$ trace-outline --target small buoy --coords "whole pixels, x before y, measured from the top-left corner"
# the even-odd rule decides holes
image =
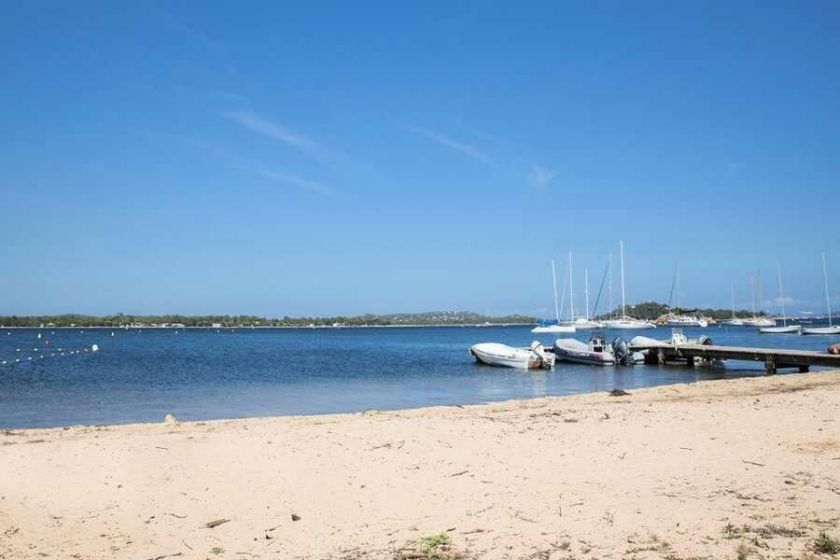
[[[97,344],[93,344],[91,347],[91,351],[94,352],[95,352],[99,351],[99,347]]]
[[[20,348],[16,348],[16,351],[19,352],[22,350]]]
[[[116,334],[112,331],[110,335],[112,337],[116,336],[114,335]]]
[[[42,334],[39,332],[37,335],[37,339],[41,339],[42,338]]]

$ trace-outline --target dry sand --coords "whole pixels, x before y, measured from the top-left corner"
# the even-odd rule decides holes
[[[738,558],[808,558],[820,529],[840,536],[840,371],[669,386],[637,391],[623,398],[600,394],[509,402],[489,405],[357,414],[150,425],[11,431],[0,434],[0,558],[239,559],[266,558],[433,558],[433,551],[420,545],[422,538],[445,532],[452,546],[436,549],[441,557],[500,558]],[[219,519],[230,520],[211,529],[204,524]]]

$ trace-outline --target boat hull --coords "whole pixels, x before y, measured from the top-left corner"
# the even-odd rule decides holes
[[[471,355],[475,357],[476,361],[487,365],[520,369],[530,369],[549,368],[553,366],[555,358],[553,354],[545,352],[540,344],[535,342],[532,348],[526,349],[513,347],[497,343],[481,343],[472,346],[469,351]]]
[[[622,320],[609,320],[604,322],[604,326],[611,329],[630,330],[650,329],[657,328],[655,324],[644,321]]]
[[[768,319],[748,319],[743,321],[744,326],[756,327],[763,328],[773,327],[777,324],[775,321]]]
[[[606,351],[598,352],[590,349],[587,345],[572,339],[560,339],[555,341],[553,349],[557,360],[566,362],[590,365],[610,366],[615,364],[615,359],[613,355]]]
[[[781,327],[770,327],[760,328],[759,332],[763,334],[800,334],[802,328],[798,326],[783,326]]]
[[[708,322],[704,320],[696,319],[691,319],[687,320],[672,320],[666,321],[665,326],[677,328],[686,327],[697,327],[704,328],[708,327]]]
[[[576,326],[560,325],[550,325],[548,326],[538,326],[531,330],[532,333],[539,334],[549,334],[556,333],[554,334],[565,333],[576,333]]]
[[[573,325],[576,330],[586,330],[603,328],[604,324],[600,322],[583,319],[579,319],[574,322]]]
[[[805,328],[801,330],[803,335],[840,335],[840,326],[833,326],[831,327],[821,327]]]

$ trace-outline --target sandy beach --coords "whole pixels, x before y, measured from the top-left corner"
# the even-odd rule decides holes
[[[0,434],[0,558],[154,559],[175,558],[798,558],[820,557],[812,548],[821,530],[840,538],[840,371],[663,386],[616,397],[605,393],[474,406],[339,415],[13,431]]]

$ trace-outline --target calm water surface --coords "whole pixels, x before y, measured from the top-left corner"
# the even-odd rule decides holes
[[[700,368],[641,366],[626,368],[600,368],[563,364],[548,372],[527,372],[476,365],[467,350],[475,342],[495,341],[523,347],[536,338],[550,347],[553,337],[530,334],[530,327],[449,328],[277,329],[153,329],[131,330],[90,329],[26,329],[0,331],[0,387],[0,427],[7,428],[161,421],[167,412],[188,420],[295,414],[311,414],[475,403],[553,395],[562,395],[764,374],[761,364],[731,363],[724,368]],[[685,329],[687,337],[705,334],[720,344],[823,350],[839,338],[757,334],[753,329],[733,327]],[[670,338],[670,328],[640,332],[656,338]],[[606,332],[608,340],[621,333],[628,339],[638,333]],[[97,353],[83,351],[95,343],[101,348]],[[586,332],[575,336],[587,341]]]

